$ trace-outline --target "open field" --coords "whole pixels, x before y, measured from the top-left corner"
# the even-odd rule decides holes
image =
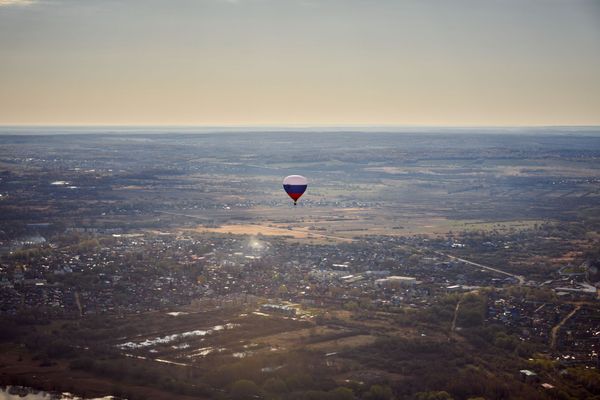
[[[299,239],[307,238],[309,234],[307,231],[301,231],[297,229],[291,229],[272,227],[267,225],[247,224],[239,225],[224,225],[217,228],[204,227],[200,226],[193,229],[186,229],[182,231],[191,231],[200,233],[205,232],[219,233],[223,234],[250,235],[281,236],[291,237]]]
[[[380,235],[396,236],[425,235],[442,236],[452,232],[489,231],[505,232],[531,229],[535,226],[544,222],[540,220],[492,221],[478,221],[468,220],[456,221],[443,218],[424,218],[404,219],[394,224],[387,220],[378,220],[370,218],[361,219],[357,216],[354,220],[340,218],[339,220],[330,220],[323,222],[316,218],[310,219],[303,219],[304,223],[290,223],[286,225],[272,223],[253,224],[255,223],[228,224],[217,227],[208,227],[200,225],[194,228],[181,229],[182,233],[188,232],[245,235],[283,236],[288,238],[317,240],[321,239],[346,242],[361,236]]]
[[[358,335],[354,336],[351,336],[338,339],[333,339],[315,343],[308,344],[306,347],[312,350],[324,351],[328,353],[334,352],[338,352],[350,349],[364,346],[372,344],[377,340],[377,337],[372,335]]]

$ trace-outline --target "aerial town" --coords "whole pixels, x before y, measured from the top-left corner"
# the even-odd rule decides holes
[[[538,149],[536,135],[515,137],[514,147],[529,149],[526,153],[496,146],[495,137],[465,136],[470,148],[442,157],[434,149],[453,138],[437,135],[429,143],[415,145],[410,135],[373,137],[388,149],[365,146],[362,155],[341,152],[337,136],[322,137],[322,155],[313,155],[308,144],[303,151],[266,157],[275,138],[265,133],[260,149],[242,135],[232,134],[225,139],[209,135],[165,136],[124,137],[74,136],[67,144],[61,136],[1,137],[0,206],[0,317],[4,329],[0,337],[0,383],[18,391],[25,387],[71,392],[83,397],[107,395],[130,399],[161,398],[370,399],[567,399],[600,397],[600,247],[598,138],[585,136],[571,138],[567,150],[553,150],[563,136],[542,136],[550,145]],[[305,171],[314,181],[296,208],[282,192],[281,177],[291,170]],[[551,172],[531,166],[549,159],[558,163]],[[291,135],[287,140],[302,150],[302,144]]]

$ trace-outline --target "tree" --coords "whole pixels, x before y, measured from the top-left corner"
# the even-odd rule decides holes
[[[442,391],[430,391],[426,392],[420,392],[415,395],[415,400],[453,400],[453,399],[448,392]]]
[[[278,289],[278,293],[279,297],[283,298],[284,297],[288,294],[288,289],[286,285],[285,284],[281,284]]]
[[[339,387],[329,392],[329,396],[328,396],[330,400],[354,400],[355,398],[354,394],[352,390],[346,387]]]
[[[235,382],[232,386],[231,393],[232,399],[237,400],[247,400],[254,399],[260,393],[260,389],[254,382],[250,380],[243,379]]]
[[[392,389],[388,386],[376,385],[372,385],[369,390],[362,395],[365,400],[391,400],[393,397]]]
[[[263,390],[266,392],[272,393],[276,393],[278,394],[287,392],[288,390],[286,383],[281,379],[279,378],[273,378],[273,377],[266,380],[263,385]]]

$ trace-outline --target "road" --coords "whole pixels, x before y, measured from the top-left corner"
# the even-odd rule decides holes
[[[554,327],[552,328],[551,333],[551,341],[550,345],[551,349],[555,349],[556,347],[556,343],[558,335],[559,332],[563,325],[579,311],[582,305],[583,304],[577,304],[575,308],[562,320]]]
[[[459,311],[461,303],[463,302],[464,296],[462,296],[457,303],[455,307],[453,319],[451,325],[451,330],[450,328],[451,333],[455,332],[456,328],[456,324]]]
[[[514,278],[518,280],[518,284],[520,285],[524,284],[525,280],[523,276],[510,273],[499,269],[494,267],[487,266],[458,257],[436,251],[433,252],[437,254],[457,261],[458,261],[483,269],[498,273],[504,275]]]

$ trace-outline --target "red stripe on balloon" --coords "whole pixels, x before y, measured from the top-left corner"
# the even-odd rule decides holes
[[[288,193],[288,194],[292,199],[296,201],[297,200],[304,194],[302,193]]]

